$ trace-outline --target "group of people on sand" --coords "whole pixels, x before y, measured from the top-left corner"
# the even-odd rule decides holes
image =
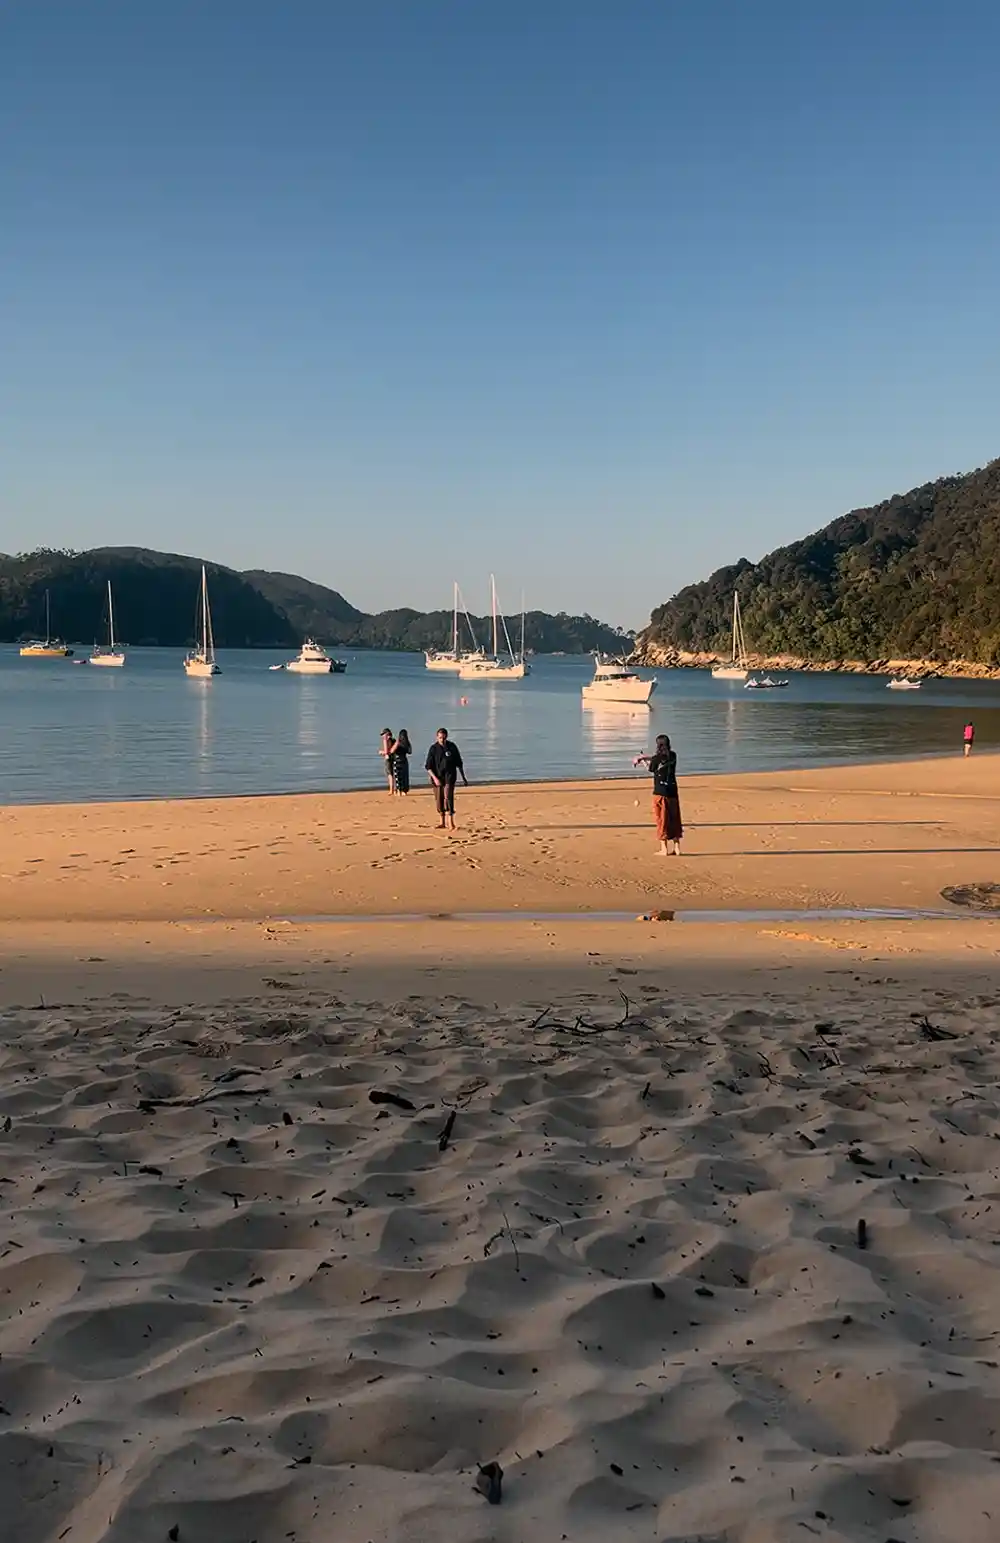
[[[652,777],[652,805],[660,856],[680,856],[683,827],[677,780],[677,756],[667,735],[657,735],[654,753],[636,756],[632,766],[646,765]],[[461,754],[457,746],[450,740],[447,729],[440,727],[428,752],[425,767],[433,786],[440,829],[455,829],[455,789],[459,777],[468,786]],[[410,790],[409,763],[412,747],[407,731],[402,728],[396,736],[387,728],[382,731],[381,754],[386,763],[388,790],[392,796],[405,796]],[[964,756],[971,755],[975,736],[974,725],[969,721],[963,731]]]
[[[677,781],[677,758],[667,735],[658,735],[654,753],[636,757],[632,765],[646,764],[652,776],[653,810],[659,844],[659,856],[680,855],[683,829]],[[425,760],[425,767],[434,790],[439,829],[455,829],[455,788],[460,777],[464,787],[468,785],[461,753],[457,745],[451,740],[447,728],[438,728]],[[410,789],[410,772],[409,761],[413,748],[407,729],[401,729],[396,735],[388,727],[381,731],[380,755],[385,763],[388,793],[392,796],[408,796]]]
[[[465,787],[468,783],[460,750],[450,739],[447,728],[439,728],[425,760],[425,767],[434,790],[439,829],[455,829],[455,790],[459,777]],[[409,759],[412,753],[412,745],[406,729],[401,729],[396,736],[386,727],[381,733],[380,754],[385,762],[389,796],[407,796],[410,790],[410,776]]]

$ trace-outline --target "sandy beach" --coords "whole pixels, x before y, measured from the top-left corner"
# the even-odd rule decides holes
[[[941,889],[1000,881],[1000,759],[974,758],[682,782],[686,855],[656,858],[646,780],[460,791],[458,834],[439,835],[427,792],[401,802],[370,794],[0,810],[0,1535],[22,1543],[528,1542],[781,1543],[810,1536],[853,1543],[994,1543],[1000,1524],[1000,1346],[996,1324],[1000,1109],[1000,920],[942,900]],[[652,913],[820,911],[856,907],[950,913],[947,918],[834,920],[820,915],[640,922]]]

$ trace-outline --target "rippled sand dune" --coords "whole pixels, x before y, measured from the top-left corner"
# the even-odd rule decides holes
[[[656,1543],[781,1543],[813,1537],[862,1543],[994,1543],[1000,1533],[999,1060],[997,998],[981,985],[902,988],[841,972],[820,995],[772,980],[766,989],[681,991],[644,976],[627,1010],[606,980],[562,1000],[485,1008],[455,996],[354,1005],[316,989],[178,1010],[108,1000],[59,1009],[8,1009],[0,1026],[0,1533],[14,1543],[314,1543],[652,1540]],[[503,1466],[499,1507],[475,1486],[481,1463]],[[371,1101],[387,1091],[414,1106]]]

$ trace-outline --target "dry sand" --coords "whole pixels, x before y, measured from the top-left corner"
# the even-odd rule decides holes
[[[1000,763],[981,760],[685,784],[690,859],[652,858],[643,785],[482,791],[464,803],[467,826],[454,841],[423,834],[429,806],[356,797],[2,811],[4,917],[0,963],[0,1531],[4,1543],[488,1543],[607,1543],[786,1543],[811,1536],[854,1543],[993,1543],[1000,1534],[1000,1222],[1000,921],[657,923],[557,920],[283,923],[278,915],[461,909],[841,904],[942,906],[941,885],[998,879]],[[501,1506],[475,1490],[479,1463],[503,1466]],[[371,1102],[372,1092],[399,1094],[414,1108]]]

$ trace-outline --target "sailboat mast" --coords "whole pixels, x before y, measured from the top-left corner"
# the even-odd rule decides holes
[[[497,603],[496,592],[495,576],[491,574],[491,595],[492,617],[492,633],[493,655],[494,659],[498,657]]]
[[[115,637],[113,607],[111,583],[109,579],[108,584],[109,627],[109,642],[111,651],[114,651],[115,645]]]
[[[452,647],[453,654],[457,659],[458,651],[459,625],[459,587],[456,580],[454,586],[453,636]]]
[[[46,606],[46,636],[45,641],[47,645],[51,642],[50,604],[50,592],[47,588],[45,592]]]
[[[521,631],[520,646],[520,661],[523,665],[525,657],[525,595],[522,589]]]
[[[214,658],[214,645],[207,587],[207,573],[203,564],[202,582],[203,598],[204,646],[206,658],[211,662]]]

